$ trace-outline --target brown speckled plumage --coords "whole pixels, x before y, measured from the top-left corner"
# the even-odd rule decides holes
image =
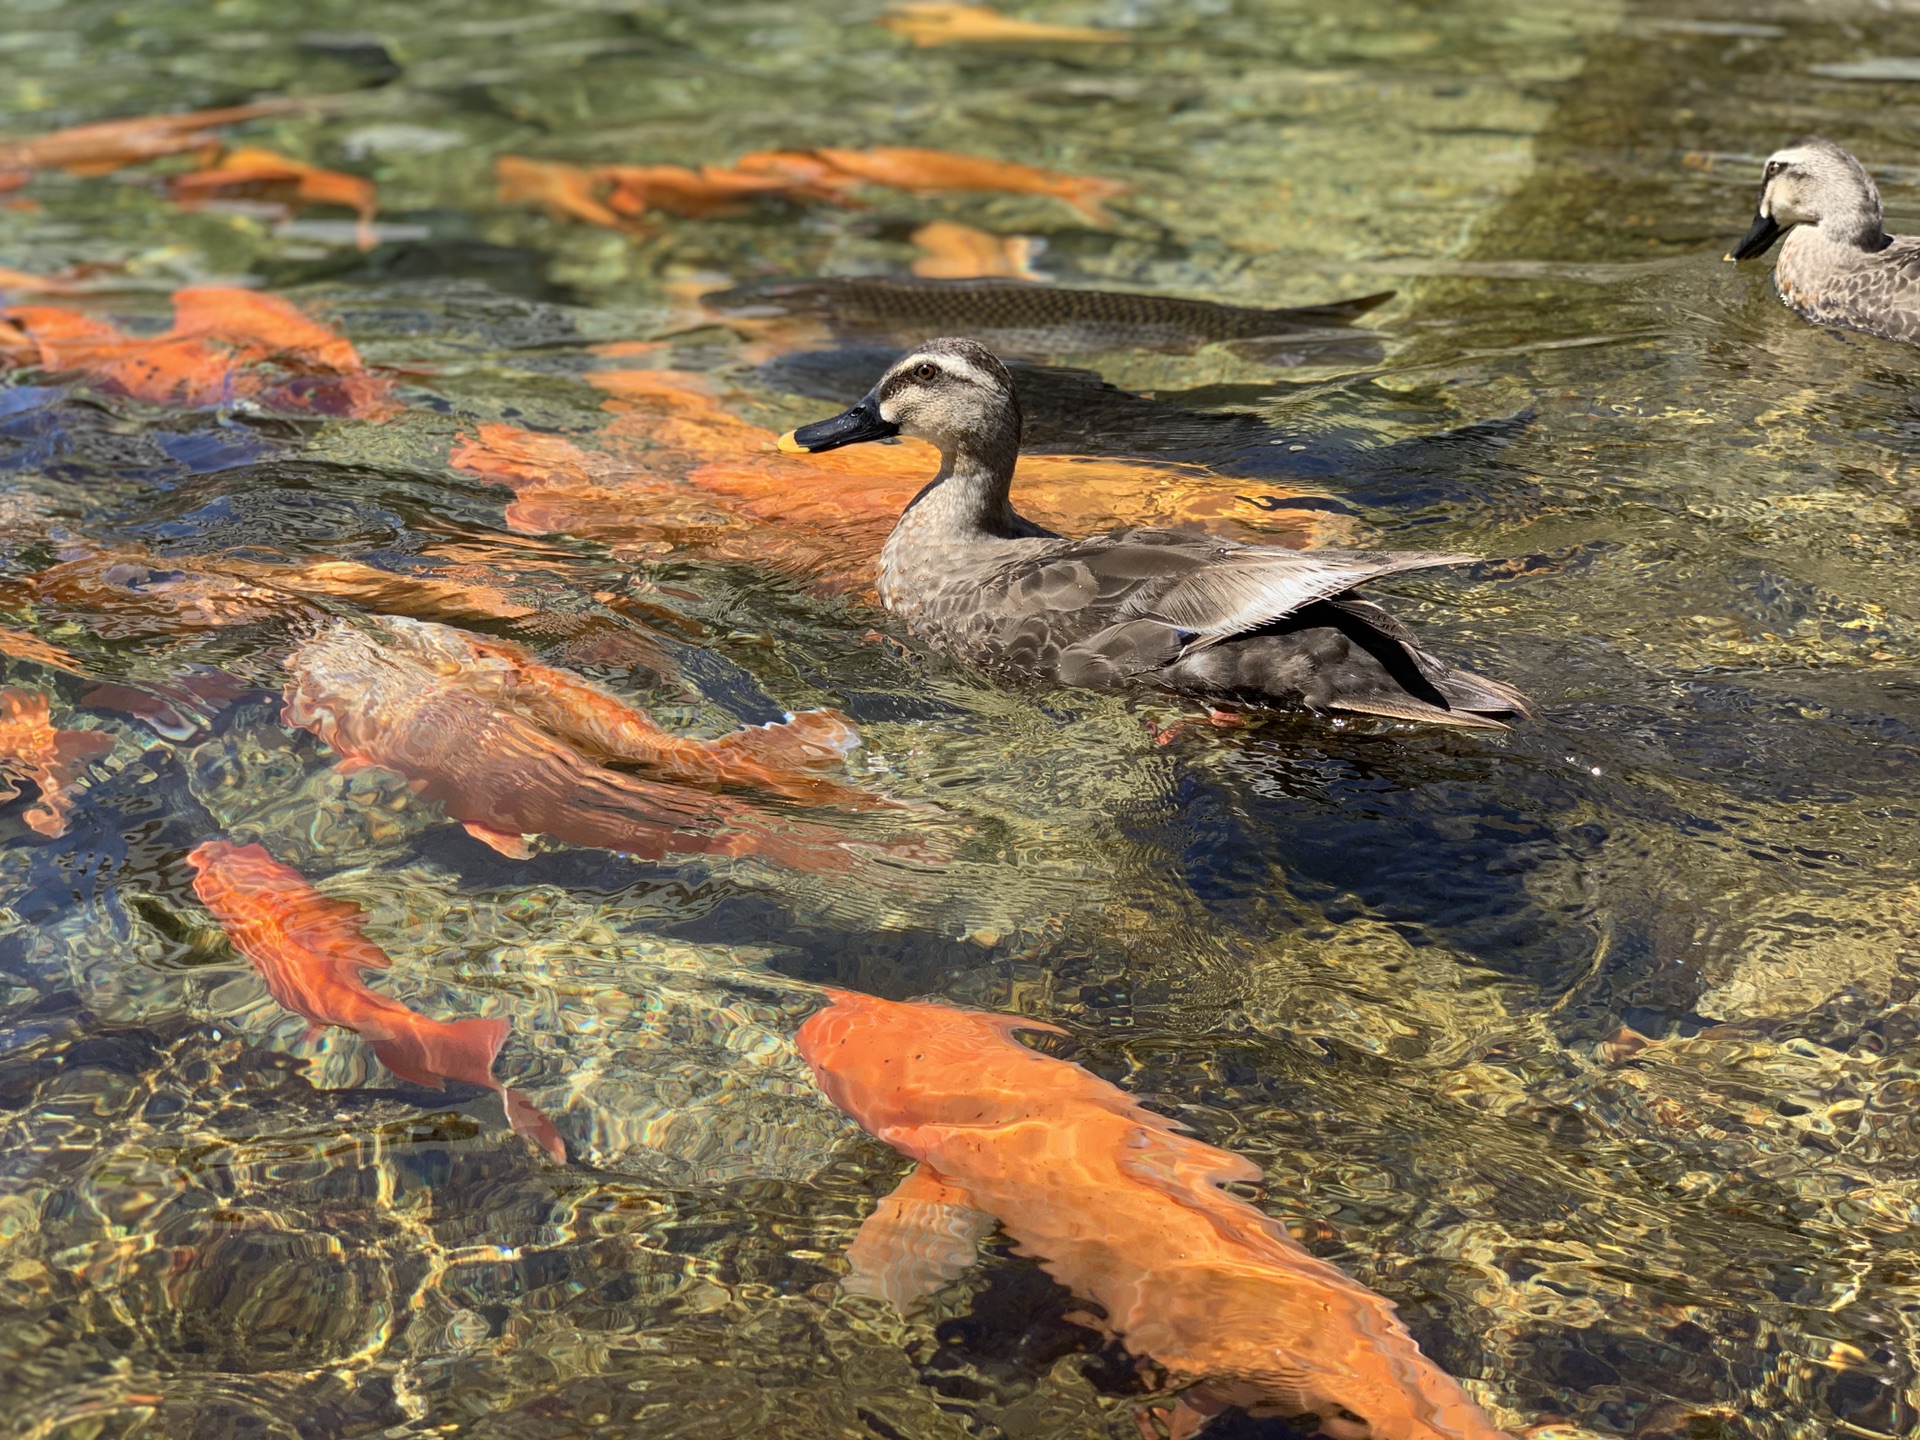
[[[1207,701],[1370,713],[1468,726],[1500,728],[1504,719],[1529,713],[1523,696],[1504,684],[1450,668],[1418,646],[1403,625],[1354,591],[1366,582],[1405,572],[1465,562],[1472,557],[1445,553],[1296,551],[1231,542],[1198,532],[1146,529],[1070,540],[1019,517],[1008,497],[1022,423],[1010,376],[995,356],[973,341],[947,338],[929,342],[897,362],[866,399],[845,415],[795,432],[796,445],[817,450],[900,432],[931,440],[943,453],[940,471],[906,510],[882,551],[877,588],[884,603],[937,646],[1005,679],[1093,688],[1173,691]]]
[[[1878,189],[1853,156],[1831,141],[1812,136],[1769,157],[1754,227],[1735,252],[1735,258],[1754,258],[1784,235],[1773,279],[1782,301],[1812,322],[1851,329],[1906,343],[1920,343],[1920,237],[1886,235]]]

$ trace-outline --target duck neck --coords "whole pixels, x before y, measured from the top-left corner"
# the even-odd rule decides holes
[[[940,471],[907,507],[897,529],[942,540],[1011,538],[1027,532],[1025,524],[1010,505],[1010,489],[1018,451],[1018,440],[994,441],[965,440],[942,446]]]
[[[1843,209],[1821,215],[1817,228],[1823,239],[1857,250],[1878,252],[1890,242],[1885,232],[1882,202],[1869,178],[1863,188]]]

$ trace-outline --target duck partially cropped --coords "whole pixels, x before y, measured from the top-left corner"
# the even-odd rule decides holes
[[[1872,180],[1856,159],[1839,145],[1819,137],[1809,137],[1768,157],[1757,213],[1751,229],[1726,257],[1730,262],[1757,258],[1785,236],[1773,277],[1781,300],[1810,321],[1856,330],[1906,343],[1920,343],[1920,236],[1890,236],[1884,231],[1882,203]]]
[[[989,350],[966,338],[927,341],[894,364],[865,398],[843,414],[783,435],[782,450],[816,453],[902,434],[928,440],[941,452],[941,468],[909,505],[882,550],[877,587],[883,603],[935,646],[1006,680],[1083,688],[1175,692],[1215,706],[1247,705],[1368,714],[1496,730],[1529,713],[1526,698],[1501,682],[1451,668],[1419,647],[1406,627],[1355,591],[1368,582],[1411,571],[1467,563],[1475,557],[1449,553],[1298,551],[1233,542],[1194,531],[1141,529],[1070,540],[1019,516],[1008,498],[1023,422],[1010,372]]]

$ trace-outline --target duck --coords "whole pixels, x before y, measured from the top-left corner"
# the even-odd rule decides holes
[[[1781,301],[1810,321],[1909,343],[1920,343],[1920,236],[1890,236],[1884,231],[1882,202],[1870,176],[1854,156],[1831,140],[1809,136],[1767,158],[1756,216],[1748,233],[1725,257],[1731,263],[1759,258],[1785,237],[1773,274]]]
[[[1449,552],[1299,551],[1229,540],[1197,531],[1147,528],[1070,539],[1036,524],[1014,510],[1009,494],[1023,429],[1014,379],[999,358],[972,338],[942,337],[920,344],[893,364],[864,398],[843,413],[780,436],[779,449],[801,455],[905,436],[928,440],[941,454],[938,471],[906,508],[881,550],[876,588],[883,604],[932,647],[1004,681],[1112,691],[1171,692],[1230,715],[1242,707],[1372,715],[1476,729],[1500,729],[1530,713],[1527,699],[1513,687],[1448,665],[1420,647],[1407,627],[1358,590],[1390,576],[1473,562],[1476,557]]]

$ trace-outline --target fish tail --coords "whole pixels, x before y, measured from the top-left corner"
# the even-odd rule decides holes
[[[370,1026],[360,1031],[372,1042],[375,1055],[396,1077],[434,1089],[440,1089],[448,1079],[497,1089],[491,1067],[510,1030],[510,1022],[503,1018],[440,1021],[408,1012],[405,1017],[395,1016],[375,1034]]]
[[[860,734],[848,718],[836,711],[823,709],[791,713],[784,722],[747,727],[712,742],[715,752],[737,754],[772,768],[818,770],[837,768],[860,743]]]
[[[1095,225],[1112,226],[1117,220],[1101,203],[1125,193],[1132,188],[1127,183],[1099,177],[1071,177],[1058,193],[1058,197]]]

